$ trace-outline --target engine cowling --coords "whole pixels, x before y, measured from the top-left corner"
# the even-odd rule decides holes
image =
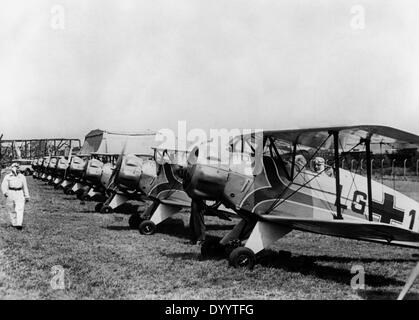
[[[87,182],[95,185],[96,184],[100,184],[103,167],[104,166],[103,162],[97,159],[90,159],[87,164],[85,175],[85,178]]]
[[[143,159],[132,154],[124,156],[122,162],[121,167],[116,177],[115,182],[121,187],[125,188],[129,190],[135,190],[139,189],[139,183],[142,172]]]
[[[83,176],[85,169],[87,165],[87,161],[77,156],[74,156],[71,161],[71,163],[69,169],[69,173],[72,177],[76,178],[80,178]]]

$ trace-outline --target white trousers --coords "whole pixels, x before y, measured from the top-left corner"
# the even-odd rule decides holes
[[[10,218],[12,226],[22,226],[23,220],[25,201],[24,195],[22,190],[15,191],[13,190],[9,190],[8,195],[6,202],[7,211],[8,211]]]

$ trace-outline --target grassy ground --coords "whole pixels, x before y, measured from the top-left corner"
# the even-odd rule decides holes
[[[230,267],[225,259],[201,260],[199,255],[200,247],[187,244],[187,212],[161,225],[160,232],[152,236],[143,236],[127,227],[127,216],[122,214],[104,216],[94,212],[94,203],[80,204],[78,200],[28,177],[32,200],[27,206],[25,214],[25,230],[18,231],[8,226],[3,200],[0,205],[0,299],[18,298],[31,299],[395,299],[418,258],[412,256],[417,250],[401,248],[298,232],[292,232],[266,251],[253,271],[236,270]],[[365,271],[366,290],[353,290],[350,285],[352,276],[351,269],[354,265],[361,265]],[[66,289],[62,290],[52,289],[50,283],[53,277],[52,269],[56,265],[64,268]],[[221,222],[215,218],[208,218],[209,234],[221,236],[233,225],[229,222]],[[419,298],[418,284],[407,297],[414,300]],[[283,251],[288,251],[293,254],[289,258]]]

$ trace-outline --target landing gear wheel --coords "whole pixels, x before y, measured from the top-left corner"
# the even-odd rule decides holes
[[[140,223],[138,228],[141,234],[146,235],[150,235],[154,234],[156,230],[156,226],[153,222],[149,220],[145,220]]]
[[[100,211],[104,204],[101,202],[100,202],[96,204],[95,207],[95,212],[100,212]]]
[[[100,213],[104,214],[108,214],[113,213],[114,209],[113,211],[113,208],[107,205],[103,205],[101,209],[100,208]]]
[[[32,172],[28,169],[27,168],[24,172],[25,177],[26,176],[29,176],[31,173]]]
[[[81,193],[77,194],[77,198],[82,201],[86,201],[89,200],[89,196],[83,192],[84,193]]]
[[[224,248],[225,252],[227,256],[230,256],[231,252],[235,249],[242,246],[241,241],[239,239],[235,239],[228,242],[228,243]]]
[[[234,267],[237,268],[245,268],[250,270],[254,267],[256,259],[255,260],[255,255],[251,249],[244,247],[238,247],[233,250],[230,254],[229,259],[229,264]]]
[[[138,213],[135,213],[131,215],[128,221],[129,225],[131,229],[138,229],[140,224],[143,220]]]

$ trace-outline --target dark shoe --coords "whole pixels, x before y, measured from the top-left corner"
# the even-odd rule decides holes
[[[14,227],[18,230],[22,230],[24,228],[21,226],[16,226]]]

